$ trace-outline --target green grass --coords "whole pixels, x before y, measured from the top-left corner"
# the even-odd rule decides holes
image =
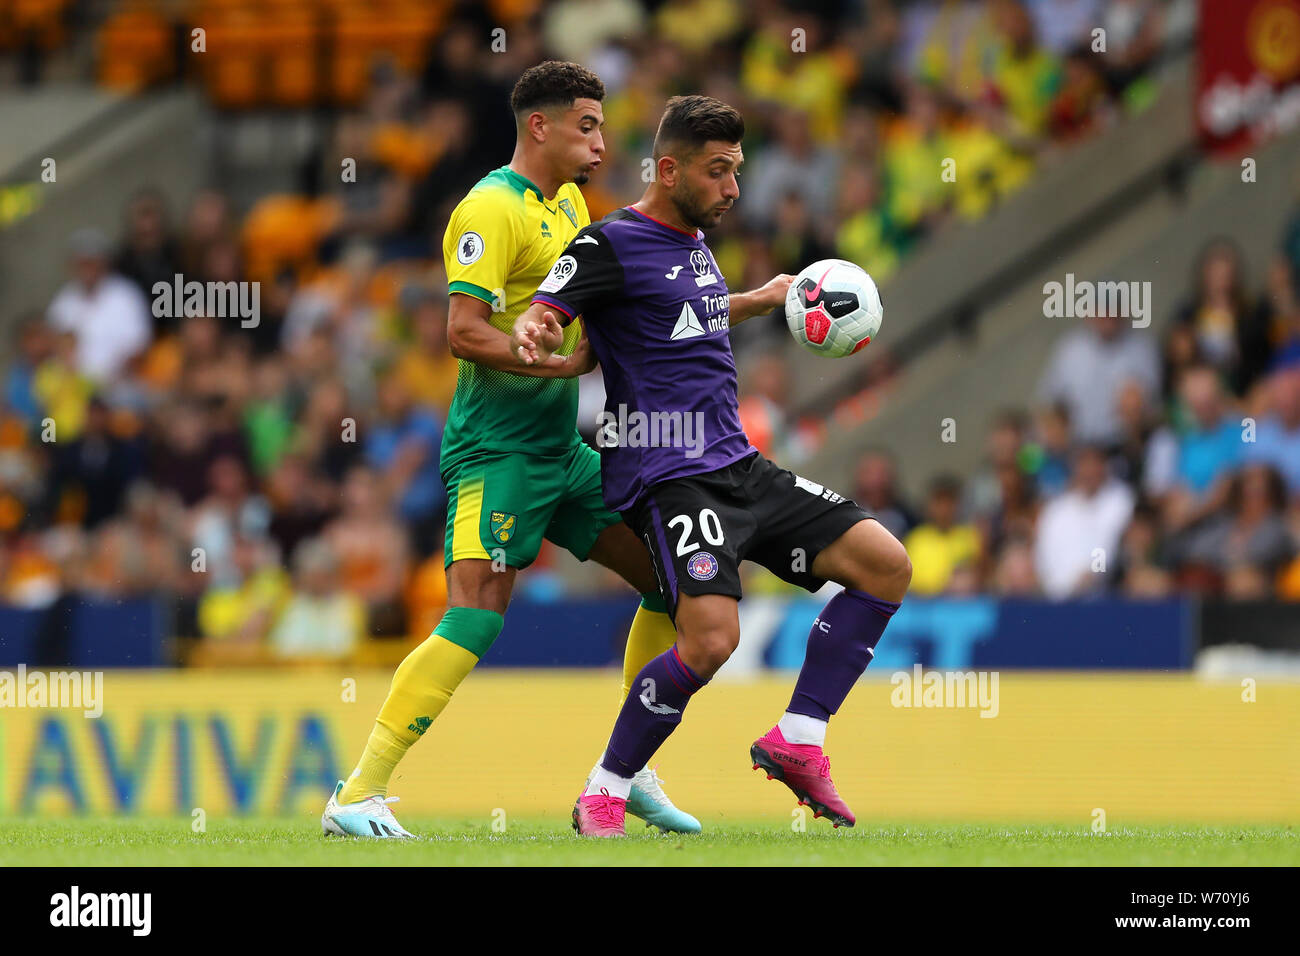
[[[483,820],[403,818],[402,823],[425,838],[418,841],[362,841],[322,836],[315,819],[259,819],[209,820],[206,834],[192,833],[188,818],[172,819],[88,819],[41,821],[18,818],[0,822],[0,866],[45,865],[53,866],[140,865],[164,866],[523,865],[1014,865],[1109,866],[1300,865],[1300,831],[1291,827],[1235,826],[1132,826],[1094,836],[1088,828],[1038,825],[868,825],[834,831],[822,821],[809,821],[808,832],[794,833],[787,822],[710,824],[704,836],[666,836],[630,826],[630,838],[620,841],[580,841],[562,820],[510,821],[508,832],[495,834]]]

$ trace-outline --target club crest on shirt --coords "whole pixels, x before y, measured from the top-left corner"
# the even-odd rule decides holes
[[[502,544],[507,543],[511,538],[516,528],[517,518],[516,514],[493,511],[490,515],[490,532],[494,540]]]
[[[718,281],[717,277],[713,272],[708,256],[701,249],[695,249],[690,255],[690,264],[696,276],[695,281],[698,287],[714,284]]]
[[[708,581],[716,576],[719,566],[717,559],[711,553],[704,551],[699,551],[688,559],[686,567],[687,573],[693,578],[700,581]]]
[[[568,198],[562,198],[558,204],[559,209],[564,213],[574,227],[578,226],[576,212],[572,204]]]

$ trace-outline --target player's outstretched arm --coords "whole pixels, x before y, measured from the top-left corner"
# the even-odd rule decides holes
[[[569,357],[551,354],[559,345],[558,340],[543,360],[529,364],[522,361],[515,351],[511,336],[490,324],[491,306],[477,297],[455,292],[450,297],[448,325],[448,344],[453,356],[494,369],[531,377],[575,377],[593,368],[589,348],[581,348]]]
[[[731,294],[729,301],[729,325],[733,327],[739,323],[754,316],[764,314],[784,305],[786,297],[794,276],[787,274],[780,274],[758,289],[748,292]]]

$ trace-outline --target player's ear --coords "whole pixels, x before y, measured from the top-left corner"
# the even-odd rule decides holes
[[[675,187],[680,168],[676,160],[672,156],[666,155],[659,158],[656,164],[656,174],[659,182],[667,188]]]
[[[537,143],[545,143],[547,136],[547,117],[542,111],[534,111],[527,116],[524,122],[525,129],[529,136]]]

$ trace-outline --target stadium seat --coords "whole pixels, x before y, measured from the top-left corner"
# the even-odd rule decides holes
[[[106,88],[132,94],[175,74],[175,65],[171,28],[166,18],[151,3],[131,4],[105,21],[97,37],[97,79]]]

